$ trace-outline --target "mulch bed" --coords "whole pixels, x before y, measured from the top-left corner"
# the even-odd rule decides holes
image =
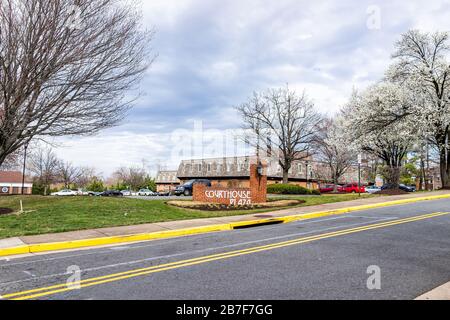
[[[186,209],[200,210],[205,211],[232,211],[243,210],[266,209],[275,209],[279,208],[295,206],[306,202],[303,200],[280,200],[278,201],[272,201],[265,203],[255,204],[243,206],[231,206],[222,204],[210,203],[197,202],[189,201],[168,201],[167,204],[178,207]]]
[[[387,189],[375,193],[373,194],[384,195],[400,195],[409,194],[408,192],[398,189]]]
[[[0,208],[0,215],[4,215],[9,214],[14,212],[15,211],[9,208]]]

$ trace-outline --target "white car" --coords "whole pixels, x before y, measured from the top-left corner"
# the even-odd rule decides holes
[[[371,194],[373,194],[377,192],[381,191],[381,188],[376,186],[369,186],[365,188],[365,192]]]
[[[58,192],[51,193],[51,196],[77,196],[79,192],[67,189],[64,189]]]
[[[124,190],[120,191],[124,196],[132,196],[132,192],[129,190]]]
[[[154,196],[155,194],[154,192],[148,189],[142,189],[136,194],[139,196]]]

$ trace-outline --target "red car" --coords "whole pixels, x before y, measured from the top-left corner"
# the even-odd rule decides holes
[[[329,193],[334,191],[335,184],[328,184],[320,187],[320,192],[323,193]],[[337,188],[337,192],[342,193],[340,192],[345,192],[345,191],[342,186],[338,185]]]
[[[365,193],[365,187],[361,185],[361,187],[359,188],[357,183],[351,183],[353,184],[348,184],[343,186],[343,192],[348,193]]]

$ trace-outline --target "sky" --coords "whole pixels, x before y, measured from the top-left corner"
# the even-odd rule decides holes
[[[450,31],[450,0],[440,1],[362,1],[358,0],[328,1],[280,0],[276,1],[252,0],[141,0],[145,27],[156,30],[151,45],[157,58],[145,75],[138,89],[140,96],[124,121],[118,126],[89,137],[61,138],[55,141],[57,156],[76,165],[94,167],[106,177],[120,166],[144,166],[154,175],[158,169],[177,169],[180,160],[187,159],[249,153],[234,136],[243,123],[233,107],[246,101],[253,92],[287,85],[299,93],[305,92],[321,113],[333,115],[344,105],[354,89],[362,89],[380,80],[390,63],[395,41],[406,31],[413,28],[425,31]]]

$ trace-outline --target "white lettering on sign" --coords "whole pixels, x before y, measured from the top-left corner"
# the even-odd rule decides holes
[[[204,192],[206,193],[205,194],[208,199],[229,199],[230,201],[230,205],[235,206],[251,205],[251,191],[249,190],[208,190]]]

